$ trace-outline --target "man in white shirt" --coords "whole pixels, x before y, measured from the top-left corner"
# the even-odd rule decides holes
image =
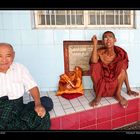
[[[50,128],[50,117],[48,111],[50,111],[53,107],[53,103],[51,99],[51,98],[45,96],[40,98],[40,94],[39,89],[36,83],[33,79],[26,67],[24,65],[17,63],[14,62],[15,53],[13,48],[10,44],[6,43],[0,43],[0,129],[9,130],[39,130],[45,130]],[[23,104],[23,96],[26,90],[33,98],[35,100],[27,104]]]

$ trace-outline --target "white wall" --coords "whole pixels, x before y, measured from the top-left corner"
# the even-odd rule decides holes
[[[94,33],[96,34],[100,40],[104,31],[109,30],[113,31],[116,35],[117,41],[116,45],[118,45],[126,50],[129,56],[129,66],[128,73],[129,77],[130,85],[134,87],[140,87],[140,78],[139,74],[140,68],[140,17],[140,10],[136,11],[136,28],[134,29],[111,28],[97,29],[41,29],[32,29],[31,11],[21,10],[16,11],[12,10],[8,11],[4,10],[5,11],[0,11],[0,42],[8,42],[14,46],[16,52],[16,56],[15,61],[22,63],[26,65],[37,82],[41,90],[45,91],[46,90],[57,90],[57,87],[60,74],[64,73],[64,68],[63,45],[63,40],[90,40]],[[83,76],[83,80],[84,88],[87,89],[92,88],[92,82],[89,76]]]

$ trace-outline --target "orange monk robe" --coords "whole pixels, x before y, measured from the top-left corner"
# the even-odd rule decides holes
[[[128,67],[128,57],[126,52],[121,48],[117,46],[114,46],[114,50],[116,54],[116,56],[114,60],[109,64],[108,65],[103,63],[99,58],[99,61],[96,63],[90,63],[90,70],[91,76],[93,79],[93,83],[96,94],[96,95],[100,95],[101,97],[114,96],[118,84],[116,83],[118,82],[117,80],[118,76],[123,68],[125,71]]]
[[[83,95],[84,93],[84,91],[82,83],[82,69],[80,67],[76,66],[74,71],[70,72],[60,75],[59,85],[58,86],[58,90],[56,94],[57,96],[61,96],[60,95],[65,98],[68,99],[72,99]]]

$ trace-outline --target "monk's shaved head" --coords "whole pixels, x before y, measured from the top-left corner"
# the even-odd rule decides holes
[[[116,38],[114,33],[111,31],[107,31],[103,33],[102,39],[104,39],[105,35],[105,34],[109,33],[113,35],[114,38]]]

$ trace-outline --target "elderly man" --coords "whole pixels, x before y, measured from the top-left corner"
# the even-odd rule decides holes
[[[40,99],[40,95],[39,90],[36,83],[33,79],[26,67],[21,64],[14,62],[15,53],[13,48],[10,44],[4,43],[0,43],[0,130],[46,130],[50,128],[50,116],[48,112],[49,111],[53,108],[53,104],[51,99],[49,97],[45,97],[45,96]],[[27,104],[23,104],[23,95],[25,91],[27,92],[33,97],[34,101],[30,102]]]

